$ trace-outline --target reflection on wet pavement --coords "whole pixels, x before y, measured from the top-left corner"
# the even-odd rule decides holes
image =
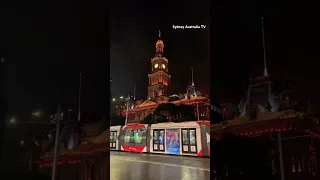
[[[156,155],[135,153],[121,152],[110,152],[110,179],[113,180],[210,180],[210,158],[199,158],[178,156],[174,156]]]

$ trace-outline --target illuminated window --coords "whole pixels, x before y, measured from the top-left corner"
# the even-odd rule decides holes
[[[182,130],[182,134],[183,138],[182,136],[183,140],[183,144],[185,145],[188,145],[189,143],[188,134],[188,130]]]
[[[197,153],[197,148],[196,133],[196,129],[182,129],[182,152],[185,153]]]
[[[196,132],[193,128],[192,130],[189,130],[190,140],[190,144],[191,146],[195,146],[196,144]]]
[[[164,138],[165,140],[164,134],[164,130],[155,129],[153,132],[153,151],[162,151],[166,150],[164,148]]]
[[[129,143],[132,142],[133,132],[132,130],[127,130],[129,131],[125,131],[124,141],[125,143]]]
[[[133,142],[136,144],[141,144],[143,140],[144,130],[136,130],[134,131]]]
[[[111,131],[110,134],[110,148],[116,148],[117,135],[117,131]]]

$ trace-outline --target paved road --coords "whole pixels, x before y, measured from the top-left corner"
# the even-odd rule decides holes
[[[210,158],[196,158],[192,157],[172,156],[161,155],[147,154],[134,153],[124,152],[118,152],[110,151],[110,165],[111,163],[110,174],[111,180],[210,180]]]

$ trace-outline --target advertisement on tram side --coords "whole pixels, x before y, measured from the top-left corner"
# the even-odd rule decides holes
[[[167,129],[166,132],[166,144],[167,152],[171,154],[180,154],[180,129]]]

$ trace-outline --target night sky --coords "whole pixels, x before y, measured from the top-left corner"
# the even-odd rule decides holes
[[[158,39],[158,30],[161,30],[161,38],[164,42],[164,55],[169,61],[169,74],[172,75],[169,89],[170,93],[185,93],[187,86],[191,84],[191,67],[194,66],[194,80],[196,85],[209,93],[210,83],[210,61],[209,44],[210,40],[209,15],[209,1],[185,1],[182,3],[167,0],[169,1],[162,1],[158,4],[151,1],[133,1],[126,3],[117,0],[111,11],[111,35],[110,50],[111,54],[110,59],[110,69],[112,80],[112,92],[115,98],[122,95],[127,96],[128,94],[133,95],[135,83],[137,88],[136,93],[137,98],[147,98],[148,82],[148,75],[151,71],[151,59],[155,54],[155,44]],[[207,25],[206,29],[173,29],[171,25],[201,25],[199,24]]]
[[[243,93],[243,86],[247,81],[248,77],[255,77],[263,74],[263,55],[261,31],[261,16],[264,16],[266,45],[269,74],[289,76],[291,81],[292,87],[297,98],[303,100],[311,100],[312,105],[316,108],[320,108],[318,72],[319,54],[319,27],[316,22],[319,18],[316,7],[313,2],[309,1],[300,2],[290,1],[257,1],[253,0],[243,1],[233,1],[213,2],[211,12],[212,12],[211,27],[211,72],[212,76],[211,85],[211,92],[212,98],[218,102],[227,101],[238,103]]]
[[[39,1],[31,1],[33,2],[13,3],[8,3],[1,8],[1,42],[0,51],[5,57],[7,69],[7,84],[6,88],[9,105],[8,115],[16,115],[24,119],[30,117],[31,112],[35,109],[41,109],[45,115],[48,115],[56,110],[59,102],[63,108],[72,108],[76,113],[78,105],[79,72],[83,72],[83,89],[82,98],[83,118],[100,119],[103,112],[108,113],[107,103],[109,98],[109,61],[109,48],[108,44],[109,29],[108,14],[97,6],[86,2],[52,1],[47,2]]]
[[[43,113],[42,120],[48,118],[52,112],[56,112],[59,102],[65,112],[68,107],[74,111],[72,119],[76,119],[78,103],[79,72],[83,73],[82,86],[82,121],[101,120],[102,116],[108,117],[109,111],[108,105],[110,92],[109,79],[109,36],[110,32],[108,11],[103,6],[85,1],[23,1],[19,3],[14,1],[2,1],[0,7],[0,32],[0,55],[4,56],[6,64],[5,83],[6,92],[5,96],[8,102],[7,116],[14,115],[20,120],[40,120],[30,117],[33,110],[40,109]],[[19,140],[25,139],[27,145],[33,136],[40,138],[43,133],[42,125],[18,124],[7,130],[5,134],[5,141],[3,154],[4,158],[3,164],[7,171],[16,170],[18,161]]]
[[[165,55],[169,60],[169,71],[172,76],[170,89],[172,93],[184,92],[191,79],[190,66],[194,67],[196,84],[202,89],[211,91],[211,95],[217,102],[228,101],[238,102],[243,92],[243,87],[248,77],[262,74],[263,57],[261,31],[261,16],[265,16],[265,26],[268,66],[270,73],[276,75],[286,75],[290,77],[295,91],[299,98],[312,100],[313,104],[319,104],[317,78],[319,55],[319,31],[316,7],[306,3],[300,4],[292,2],[246,1],[234,1],[212,2],[210,9],[209,1],[185,1],[181,3],[174,1],[164,1],[154,2],[146,1],[132,2],[115,1],[109,11],[102,5],[84,2],[49,2],[35,1],[16,4],[9,1],[1,6],[1,20],[0,53],[6,58],[7,74],[6,96],[9,103],[8,115],[16,115],[26,118],[33,110],[38,108],[49,114],[56,109],[58,103],[77,111],[78,102],[79,72],[83,73],[82,109],[84,118],[99,119],[102,114],[108,114],[109,90],[109,77],[113,79],[111,90],[116,97],[133,93],[135,83],[137,87],[137,97],[146,98],[148,79],[147,75],[150,71],[150,60],[155,54],[155,43],[158,38],[158,30],[161,29],[165,47]],[[174,30],[171,25],[184,25],[207,24],[206,30]]]

